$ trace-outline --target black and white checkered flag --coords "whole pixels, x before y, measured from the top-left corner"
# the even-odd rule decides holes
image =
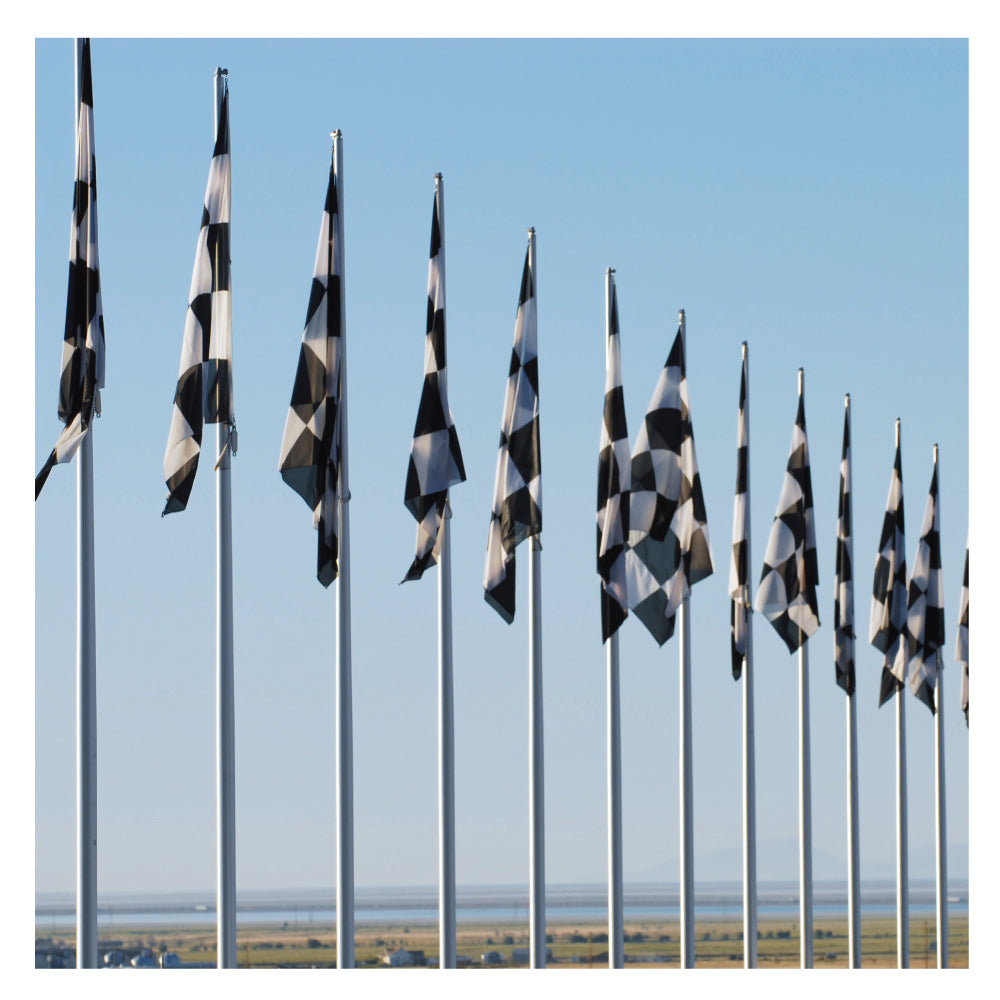
[[[105,340],[99,269],[96,172],[90,39],[77,39],[78,105],[77,112],[75,184],[71,225],[67,303],[59,397],[58,416],[65,426],[35,481],[36,500],[52,468],[73,458],[95,415],[100,413],[99,390],[105,385]]]
[[[837,530],[834,599],[834,643],[836,682],[849,695],[853,695],[855,688],[855,635],[853,593],[853,546],[851,516],[851,455],[849,398],[845,399],[845,417],[840,480]]]
[[[403,581],[419,579],[428,566],[438,561],[442,536],[440,530],[450,487],[466,479],[460,446],[448,402],[445,325],[445,257],[443,241],[442,180],[438,173],[433,207],[428,280],[427,328],[425,346],[424,382],[413,435],[404,494],[404,504],[417,521],[416,555]]]
[[[317,578],[327,588],[338,575],[338,481],[341,446],[339,402],[341,395],[341,252],[338,222],[338,199],[335,163],[331,162],[328,186],[320,230],[306,320],[281,448],[279,470],[285,482],[302,497],[313,513],[313,523],[318,533]]]
[[[924,702],[933,713],[935,709],[935,688],[937,680],[937,654],[944,644],[944,609],[940,546],[940,514],[938,502],[937,448],[935,444],[933,474],[917,552],[908,587],[908,619],[910,671],[910,686],[917,698]]]
[[[492,515],[489,530],[484,584],[486,600],[509,625],[513,620],[515,609],[515,546],[526,538],[540,534],[542,527],[538,384],[536,297],[530,241],[523,272],[501,428]]]
[[[713,573],[705,507],[697,464],[687,389],[683,331],[684,315],[681,311],[681,323],[643,421],[632,453],[629,545],[626,558],[629,605],[661,646],[673,635],[676,613],[693,584]]]
[[[870,642],[884,654],[880,691],[880,707],[902,688],[907,678],[908,640],[907,613],[907,583],[902,475],[901,471],[900,426],[897,419],[895,457],[874,576],[870,631]]]
[[[961,705],[965,715],[967,726],[969,713],[969,556],[968,542],[967,544],[959,617],[959,625],[956,646],[955,660],[962,664]]]
[[[817,595],[818,576],[812,491],[804,406],[803,374],[800,368],[798,408],[784,480],[766,548],[763,568],[753,608],[765,616],[785,642],[790,652],[795,652],[819,627]]]
[[[597,492],[597,570],[601,578],[601,602],[602,642],[614,634],[628,616],[628,597],[625,563],[625,553],[629,530],[629,511],[631,462],[623,395],[617,299],[613,270],[607,274],[609,290],[609,326],[606,347],[606,387],[600,441]]]
[[[738,425],[737,471],[734,503],[732,556],[730,565],[729,592],[731,599],[731,641],[732,673],[735,680],[740,678],[747,651],[747,639],[751,609],[748,575],[747,554],[749,527],[747,517],[748,495],[748,458],[749,436],[747,407],[748,395],[748,368],[747,345],[744,341],[740,386]]]
[[[196,250],[172,419],[164,462],[164,474],[169,495],[162,515],[184,510],[189,499],[199,461],[204,423],[234,424],[232,393],[230,237],[231,174],[228,82],[224,81],[213,152]]]

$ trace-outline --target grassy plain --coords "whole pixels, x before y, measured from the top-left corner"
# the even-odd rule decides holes
[[[331,967],[336,965],[336,924],[314,924],[294,926],[244,924],[237,930],[240,968]],[[359,925],[356,929],[355,957],[358,967],[384,968],[381,957],[397,947],[423,951],[428,958],[438,957],[437,925],[415,924]],[[554,969],[607,968],[606,922],[550,922],[547,927]],[[184,964],[216,964],[215,928],[130,928],[116,927],[113,936],[126,948],[146,947],[176,952]],[[679,968],[680,932],[678,921],[637,920],[626,924],[626,966],[634,968]],[[696,933],[696,963],[697,967],[740,969],[743,963],[742,918],[698,921]],[[500,953],[509,967],[513,947],[528,948],[527,925],[462,923],[458,929],[457,952],[477,968],[482,954],[490,949]],[[759,921],[758,964],[760,969],[799,968],[798,920],[771,919]],[[862,919],[862,968],[896,968],[895,917]],[[814,964],[816,968],[846,968],[848,961],[847,917],[814,919]],[[935,925],[933,919],[917,918],[910,925],[910,968],[935,968]],[[969,968],[968,916],[951,916],[949,923],[950,968]],[[73,946],[73,930],[56,940]]]

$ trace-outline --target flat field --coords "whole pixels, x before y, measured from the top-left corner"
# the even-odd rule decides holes
[[[240,968],[336,967],[336,924],[280,925],[247,924],[237,930]],[[115,946],[128,950],[146,948],[176,952],[184,965],[216,965],[215,928],[114,928]],[[381,957],[398,947],[420,951],[435,961],[439,953],[437,925],[413,924],[358,925],[355,937],[355,960],[358,967],[385,968]],[[546,927],[553,969],[607,968],[607,925],[603,922],[552,922]],[[637,921],[626,923],[626,968],[679,968],[680,932],[678,921]],[[505,967],[511,967],[512,949],[529,947],[528,925],[462,923],[457,934],[457,950],[462,965],[483,968],[482,954],[493,950],[503,957]],[[696,963],[697,967],[739,969],[743,963],[742,918],[698,921],[696,932]],[[799,968],[798,920],[775,919],[759,921],[758,964],[760,969]],[[862,968],[896,968],[895,917],[862,919]],[[846,968],[848,963],[847,919],[843,918],[814,918],[814,966],[818,968]],[[934,921],[921,918],[910,920],[910,965],[912,969],[936,967]],[[950,968],[969,968],[968,919],[965,915],[949,919]],[[74,946],[73,932],[54,938],[38,927],[38,941]],[[100,952],[106,949],[103,934]]]

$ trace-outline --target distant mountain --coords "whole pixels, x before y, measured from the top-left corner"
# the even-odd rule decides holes
[[[757,858],[757,878],[762,881],[797,881],[799,876],[799,845],[797,837],[758,841]],[[695,878],[697,882],[742,881],[742,849],[728,848],[709,854],[695,856]],[[626,882],[675,882],[679,876],[679,859],[673,859],[658,865],[624,871]],[[817,880],[838,880],[846,877],[845,860],[813,847],[813,877]],[[910,848],[909,869],[911,878],[923,879],[935,877],[936,860],[934,847]],[[895,858],[893,854],[879,859],[862,857],[861,870],[862,879],[882,878],[895,879]],[[948,844],[948,877],[969,879],[968,844]]]

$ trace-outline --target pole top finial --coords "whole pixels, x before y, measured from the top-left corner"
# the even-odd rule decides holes
[[[606,274],[611,275],[615,273],[615,268],[609,266],[606,270]]]
[[[228,76],[228,69],[224,68],[216,67],[215,72],[215,76]]]
[[[435,180],[439,180],[443,179],[443,174],[439,171],[434,174],[434,176]]]
[[[748,348],[748,343],[745,339],[741,344],[741,355],[744,360],[747,358]]]
[[[527,232],[529,236],[534,236],[535,234],[535,229],[532,225],[527,228]]]
[[[340,129],[335,130],[330,132],[330,137],[333,139],[338,139],[342,137],[342,133]]]
[[[849,393],[845,393],[845,408],[849,408],[850,402],[850,393],[848,392]]]

